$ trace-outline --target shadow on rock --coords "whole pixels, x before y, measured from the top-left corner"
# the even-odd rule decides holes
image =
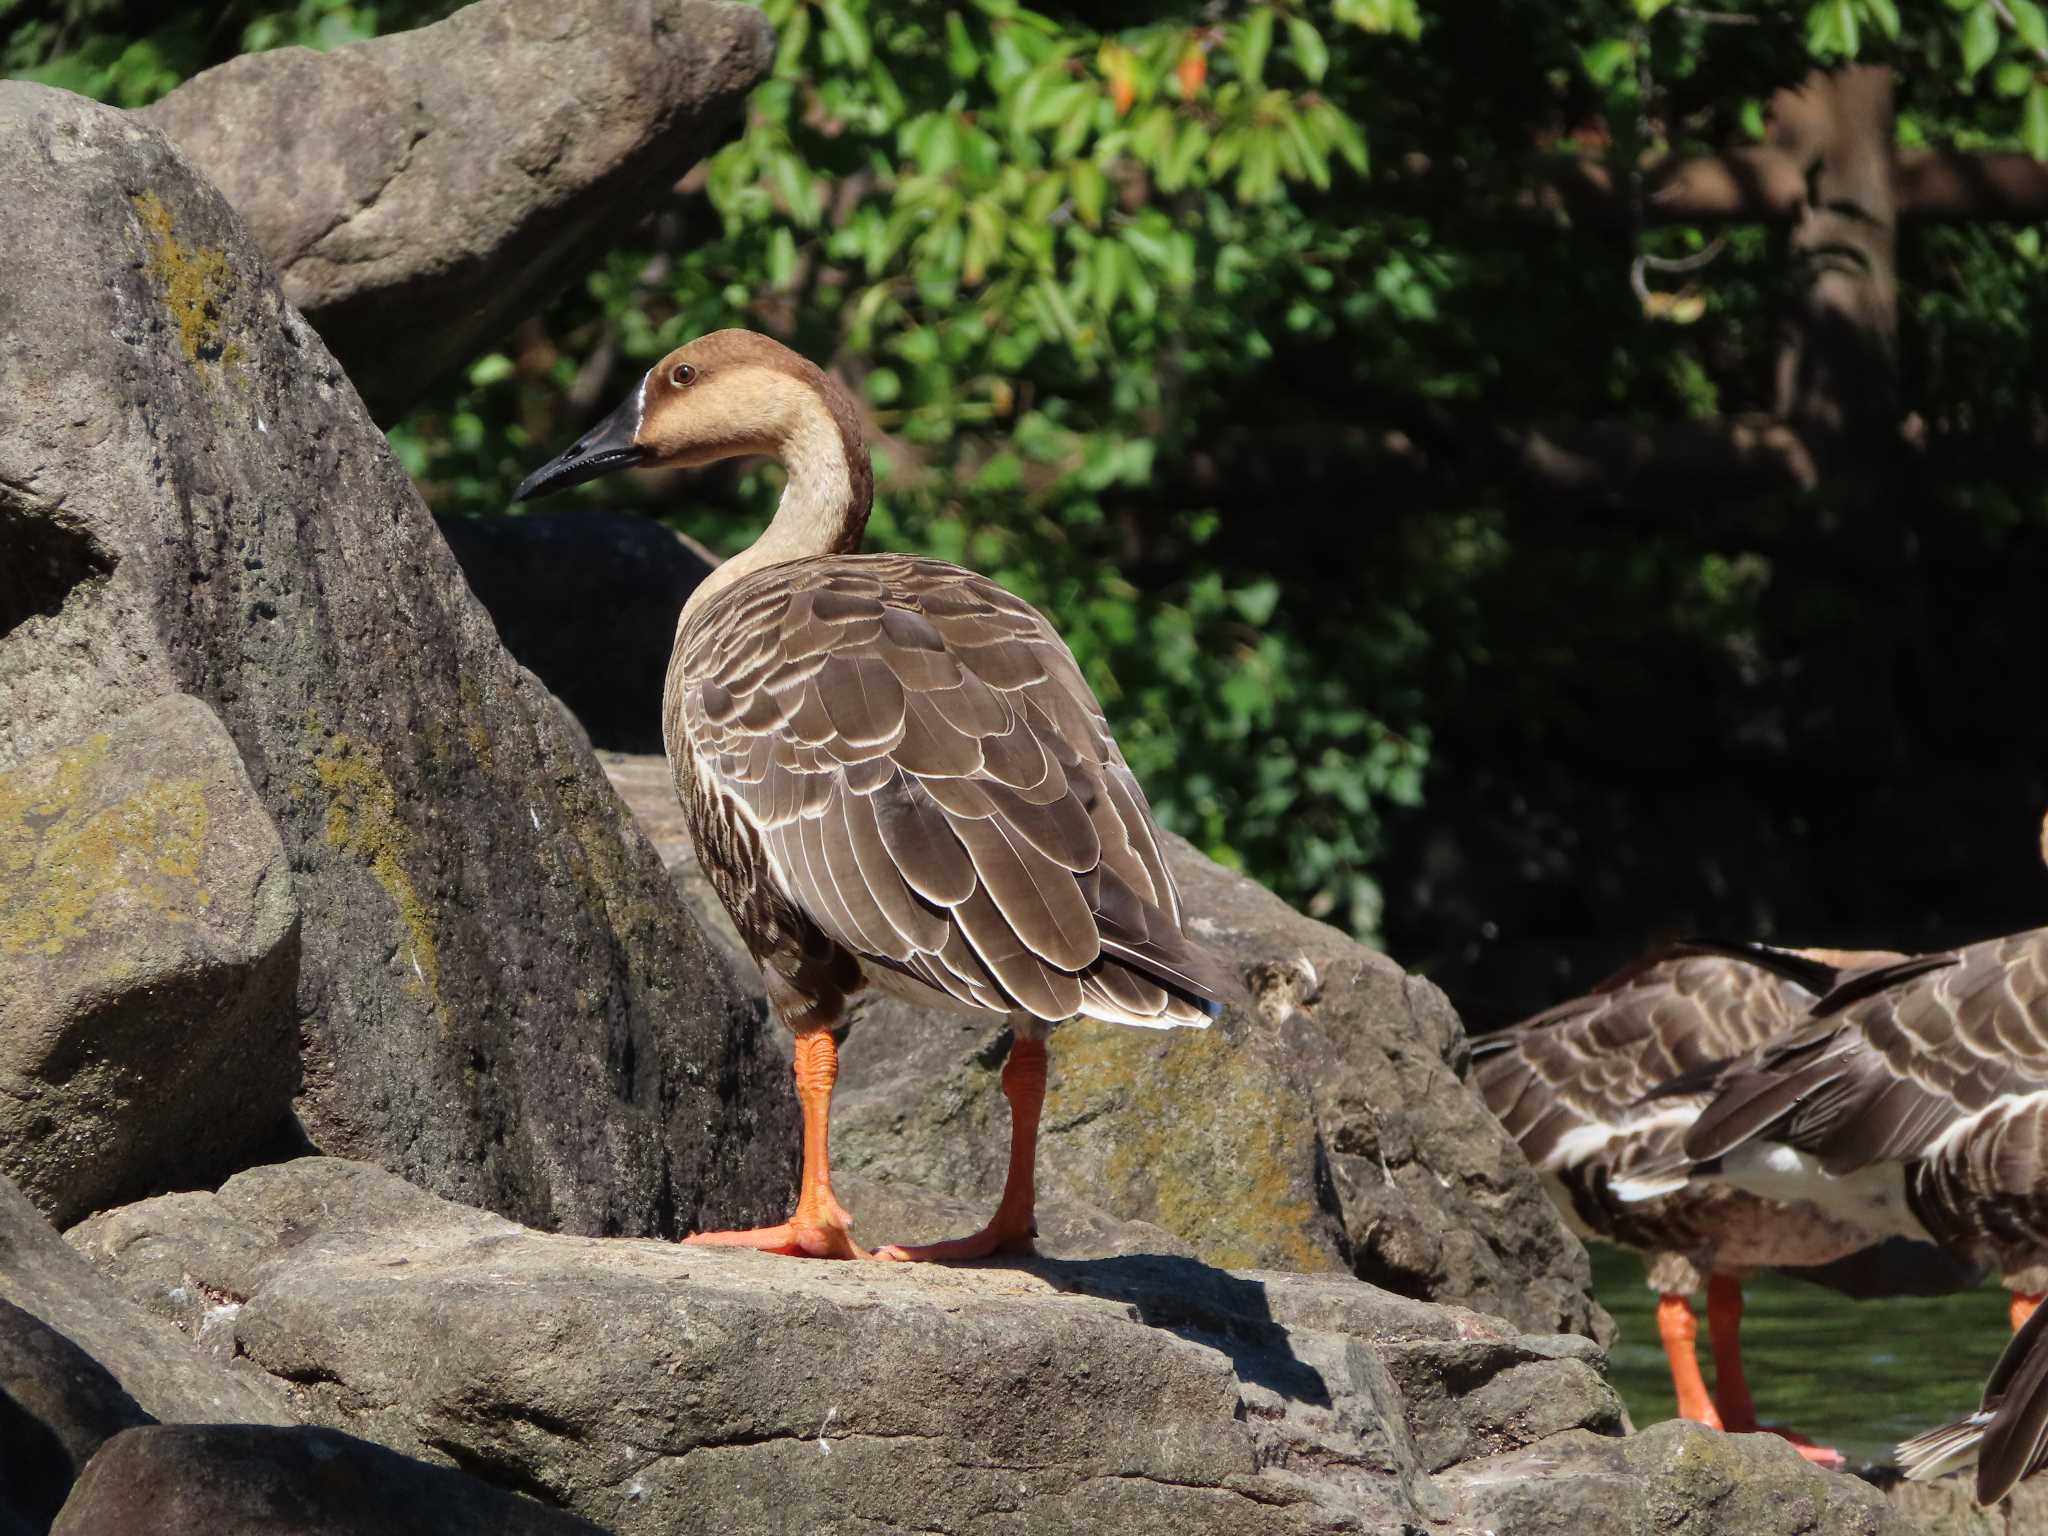
[[[1329,1407],[1333,1400],[1324,1376],[1293,1353],[1288,1329],[1274,1316],[1265,1279],[1223,1270],[1193,1258],[1167,1254],[1133,1254],[1120,1257],[1083,1260],[1037,1259],[1024,1266],[1065,1291],[1128,1303],[1140,1321],[1225,1353],[1240,1380],[1258,1384],[1293,1402]]]

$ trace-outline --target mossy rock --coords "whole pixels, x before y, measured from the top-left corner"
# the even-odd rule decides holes
[[[112,722],[107,729],[0,772],[0,1164],[53,1221],[68,1222],[101,1205],[218,1178],[286,1119],[299,1074],[295,1005],[299,915],[283,846],[220,720],[199,700],[174,694]]]

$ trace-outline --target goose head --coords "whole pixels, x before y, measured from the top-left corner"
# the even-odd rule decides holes
[[[791,475],[788,497],[802,489],[803,499],[851,502],[869,486],[868,461],[856,408],[845,390],[808,359],[766,336],[743,330],[723,330],[700,336],[663,357],[610,414],[519,484],[513,499],[524,500],[562,490],[626,468],[694,468],[737,456],[768,456],[781,460]]]

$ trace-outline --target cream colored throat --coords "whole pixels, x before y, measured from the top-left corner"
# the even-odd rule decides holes
[[[741,383],[749,414],[758,414],[762,438],[778,444],[772,452],[785,468],[787,482],[774,518],[753,545],[722,563],[692,593],[684,613],[750,572],[772,564],[857,550],[868,514],[867,474],[858,474],[850,455],[865,449],[852,447],[825,398],[799,380],[769,369],[749,369],[745,380],[732,379],[728,386],[738,396]]]

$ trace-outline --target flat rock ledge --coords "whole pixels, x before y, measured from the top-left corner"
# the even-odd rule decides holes
[[[543,1234],[433,1196],[369,1165],[313,1157],[240,1173],[216,1193],[165,1196],[91,1218],[67,1236],[134,1300],[185,1327],[202,1349],[268,1373],[300,1418],[469,1472],[625,1535],[703,1529],[761,1532],[1438,1532],[1549,1530],[1902,1533],[1911,1529],[1865,1484],[1813,1470],[1771,1437],[1722,1437],[1687,1425],[1619,1439],[1620,1411],[1590,1340],[1520,1334],[1498,1318],[1401,1297],[1343,1276],[1224,1272],[1179,1255],[1146,1255],[949,1268],[814,1263],[641,1240]]]

